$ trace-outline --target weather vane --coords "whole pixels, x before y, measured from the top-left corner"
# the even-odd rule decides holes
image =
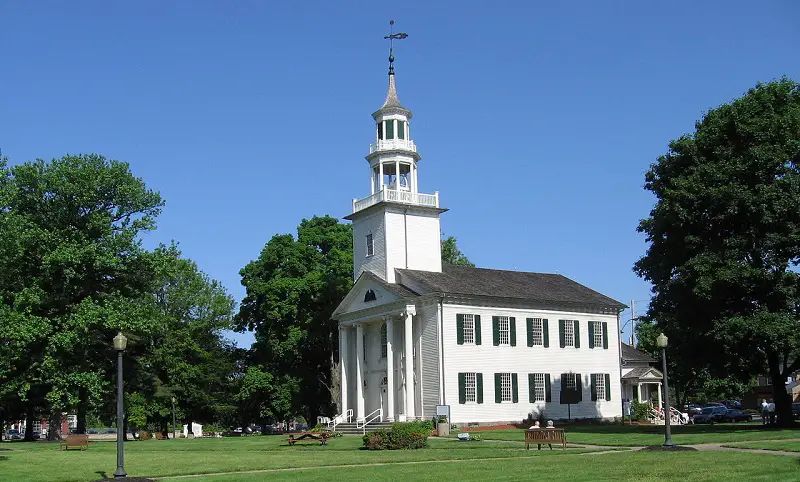
[[[409,34],[403,33],[393,33],[394,20],[390,20],[390,34],[384,37],[384,39],[389,39],[390,41],[389,69],[389,76],[394,74],[393,64],[394,60],[393,53],[393,40],[398,38],[398,40],[407,38]]]

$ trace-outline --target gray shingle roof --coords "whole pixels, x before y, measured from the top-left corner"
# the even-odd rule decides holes
[[[389,283],[379,277],[370,271],[364,271],[361,276],[364,276],[369,278],[381,286],[388,291],[402,298],[412,298],[420,295],[409,288],[399,284]]]
[[[498,270],[447,265],[443,265],[442,273],[414,270],[398,269],[402,279],[409,279],[426,288],[429,292],[473,296],[481,296],[507,298],[519,300],[561,304],[590,305],[605,308],[622,309],[625,305],[559,274],[551,274]]]
[[[622,361],[635,361],[653,363],[657,361],[646,353],[639,350],[632,346],[622,342]]]

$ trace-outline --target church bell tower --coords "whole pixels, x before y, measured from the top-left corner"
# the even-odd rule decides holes
[[[413,114],[399,102],[395,81],[393,47],[390,43],[388,91],[384,103],[372,116],[375,122],[375,142],[371,144],[366,159],[369,165],[370,195],[361,199],[353,199],[352,213],[344,218],[353,221],[354,280],[364,271],[370,271],[386,281],[394,284],[396,268],[441,272],[440,214],[447,210],[440,207],[438,191],[432,194],[420,193],[418,187],[418,167],[421,157],[411,136],[410,123]],[[391,34],[384,38],[391,40],[407,38],[405,33]]]

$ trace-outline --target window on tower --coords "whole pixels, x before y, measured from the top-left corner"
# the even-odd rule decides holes
[[[390,140],[395,138],[394,133],[394,126],[395,122],[392,118],[392,120],[387,120],[385,121],[386,125],[386,140]]]
[[[374,244],[373,237],[372,233],[370,233],[366,235],[366,256],[369,257],[374,255]]]
[[[378,140],[382,140],[384,139],[383,132],[383,124],[384,123],[380,122],[378,123],[377,124],[377,130]]]
[[[398,139],[405,139],[405,122],[401,120],[398,120],[397,123]]]

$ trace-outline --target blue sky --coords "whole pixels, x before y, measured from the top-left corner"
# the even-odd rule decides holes
[[[369,195],[369,172],[364,156],[374,135],[370,114],[382,104],[386,89],[388,19],[410,36],[395,46],[399,99],[414,112],[412,135],[422,155],[419,178],[421,192],[440,191],[443,229],[479,267],[560,273],[626,303],[636,299],[643,308],[650,296],[649,286],[630,270],[647,246],[635,229],[655,201],[642,188],[644,173],[673,139],[691,130],[704,111],[738,97],[757,82],[788,76],[799,81],[800,3],[791,0],[739,1],[405,2],[151,1],[125,2],[3,1],[0,35],[0,149],[14,163],[91,151],[131,163],[132,171],[167,200],[157,231],[145,237],[148,246],[175,239],[185,253],[240,300],[244,294],[238,272],[275,233],[293,232],[301,218],[329,214],[340,218],[350,212],[352,198]],[[248,346],[253,336],[233,334],[240,345]]]

